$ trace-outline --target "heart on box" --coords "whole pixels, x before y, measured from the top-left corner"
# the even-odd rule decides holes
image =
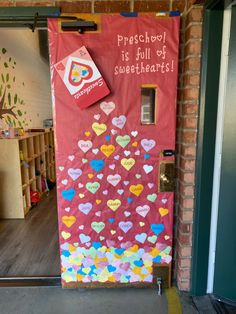
[[[77,169],[71,168],[68,169],[68,174],[72,179],[74,181],[80,177],[82,173],[82,170],[78,168]]]
[[[169,212],[170,211],[166,208],[161,208],[163,207],[159,208],[159,212],[161,216],[162,217],[166,216]]]
[[[132,193],[137,196],[139,196],[142,192],[144,188],[145,187],[141,184],[136,184],[138,185],[131,185],[129,189],[131,193]]]
[[[104,124],[100,124],[96,122],[92,124],[92,128],[93,130],[96,134],[98,136],[102,134],[107,130],[107,126]]]
[[[120,221],[119,223],[119,227],[122,231],[126,233],[132,228],[133,225],[134,224],[130,221],[123,222],[125,221]]]
[[[125,217],[128,217],[132,214],[128,211],[125,211],[124,213]]]
[[[142,140],[141,141],[141,145],[147,153],[149,151],[154,147],[155,147],[156,143],[155,141],[151,139],[152,140],[144,139]]]
[[[92,222],[91,225],[92,228],[95,232],[100,233],[105,227],[105,223],[103,222]]]
[[[68,158],[70,161],[73,161],[75,157],[74,155],[69,155]]]
[[[95,114],[94,117],[94,119],[99,120],[100,118],[100,114]]]
[[[86,189],[93,194],[95,194],[100,187],[100,186],[99,182],[88,182],[86,185]]]
[[[120,135],[116,137],[116,142],[123,148],[127,146],[128,145],[130,141],[130,137],[131,136],[127,135],[122,136]]]
[[[113,102],[106,102],[104,101],[100,103],[100,107],[103,112],[107,115],[109,115],[115,108],[115,103]]]
[[[92,149],[92,151],[96,156],[99,151],[99,149],[95,148],[97,149]]]
[[[88,141],[81,140],[79,141],[78,142],[78,147],[85,153],[90,149],[91,149],[93,144],[92,143],[92,142],[88,140]]]
[[[151,236],[150,235],[147,239],[150,243],[154,244],[157,240],[157,236],[155,235]]]
[[[132,131],[131,134],[134,138],[135,137],[138,135],[138,131]]]
[[[63,171],[64,170],[64,166],[60,166],[58,167],[60,171]]]
[[[122,159],[121,160],[121,164],[128,172],[135,164],[135,159],[131,158],[124,158]]]
[[[126,117],[123,115],[118,116],[120,117],[114,117],[112,120],[112,124],[118,128],[121,129],[123,128],[126,122]]]
[[[145,233],[140,233],[142,234],[137,234],[135,237],[136,241],[137,241],[143,244],[145,241],[147,237],[147,234]]]
[[[136,212],[141,216],[145,218],[149,211],[150,211],[150,207],[147,205],[143,205],[145,206],[139,206],[136,208]]]
[[[67,179],[64,179],[60,182],[64,185],[67,185],[68,181]]]
[[[115,186],[120,182],[121,178],[122,177],[118,174],[114,174],[116,175],[108,175],[107,178],[108,183],[109,183],[114,186]]]
[[[121,205],[121,201],[119,199],[111,200],[111,199],[107,201],[107,205],[112,211],[116,211],[120,206]]]
[[[62,197],[67,200],[70,201],[73,199],[76,193],[77,192],[73,189],[69,189],[67,190],[63,190],[61,193]]]
[[[94,159],[90,161],[90,165],[94,171],[95,170],[97,172],[99,172],[105,165],[105,164],[104,160],[98,160]]]
[[[150,226],[152,231],[158,236],[162,231],[163,233],[164,227],[164,225],[162,224],[151,224],[151,226]]]
[[[124,193],[124,190],[122,189],[118,189],[117,192],[120,196],[121,195]]]
[[[124,154],[126,157],[130,155],[131,153],[132,152],[126,150],[125,149]]]
[[[83,203],[79,204],[78,209],[83,213],[86,215],[89,215],[87,214],[91,211],[92,207],[92,204],[88,202],[89,203]]]
[[[76,217],[74,216],[64,216],[62,217],[62,221],[69,229],[76,221]]]
[[[86,64],[86,65],[77,61],[72,60],[68,78],[71,85],[75,86],[79,86],[82,82],[83,81],[89,80],[92,76],[93,75],[93,71],[91,67],[90,66]]]
[[[100,148],[101,152],[107,157],[109,157],[113,152],[114,154],[115,148],[115,146],[111,145],[102,145]]]

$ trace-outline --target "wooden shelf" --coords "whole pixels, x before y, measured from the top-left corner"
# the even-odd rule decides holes
[[[2,174],[0,178],[1,193],[0,194],[0,218],[4,218],[9,219],[14,218],[24,218],[31,207],[30,191],[37,191],[42,193],[42,178],[45,177],[48,179],[55,181],[54,145],[54,135],[52,129],[46,129],[45,132],[36,132],[28,133],[23,136],[10,139],[0,138],[0,150],[1,154],[0,163],[0,171]]]

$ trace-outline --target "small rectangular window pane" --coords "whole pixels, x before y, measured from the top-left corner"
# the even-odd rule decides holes
[[[175,187],[175,168],[174,163],[170,162],[161,162],[160,166],[159,181],[159,192],[173,192]]]
[[[146,88],[141,88],[141,123],[144,124],[155,124],[155,114],[156,94],[156,88],[150,87],[144,87]]]

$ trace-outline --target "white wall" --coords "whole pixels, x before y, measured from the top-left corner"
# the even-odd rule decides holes
[[[17,119],[14,119],[11,115],[10,118],[14,120],[17,127],[19,126],[19,120],[25,129],[35,127],[43,127],[43,119],[52,118],[51,98],[49,65],[47,63],[40,55],[39,50],[38,31],[33,32],[27,29],[0,29],[0,99],[2,98],[3,92],[7,84],[11,85],[7,90],[11,95],[11,106],[14,105],[14,94],[18,95],[16,106],[13,110],[17,115]],[[7,83],[2,81],[1,73],[3,74],[6,82],[6,74],[9,73],[9,82]],[[8,97],[5,98],[5,108],[9,108],[10,106]],[[8,65],[7,68],[3,65],[6,61]],[[4,120],[7,121],[7,115],[4,115]],[[20,117],[18,110],[23,114]],[[7,51],[4,53],[3,47]],[[12,80],[15,76],[15,82]]]

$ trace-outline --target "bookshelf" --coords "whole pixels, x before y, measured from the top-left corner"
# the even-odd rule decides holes
[[[32,205],[30,195],[30,191],[39,191],[41,195],[44,191],[42,189],[42,182],[45,178],[55,182],[54,134],[52,129],[45,129],[44,132],[38,132],[26,133],[26,135],[9,139],[1,138],[0,141],[0,218],[13,219],[24,218],[28,212]]]

